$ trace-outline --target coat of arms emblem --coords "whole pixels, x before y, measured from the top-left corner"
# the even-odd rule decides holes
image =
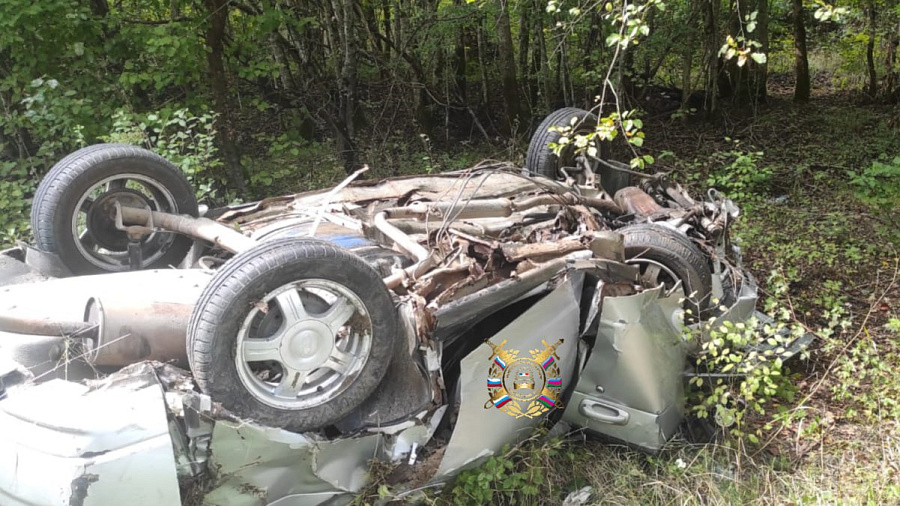
[[[531,350],[528,357],[520,357],[520,350],[503,350],[506,340],[497,345],[488,340],[487,343],[492,349],[491,361],[487,380],[487,388],[490,399],[485,403],[485,409],[496,408],[515,418],[534,418],[548,412],[551,408],[560,406],[560,396],[562,385],[559,366],[559,357],[556,351],[559,346],[563,344],[563,340],[559,340],[552,346],[542,339],[545,349]]]

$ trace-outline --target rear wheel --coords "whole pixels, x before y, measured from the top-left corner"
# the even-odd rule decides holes
[[[32,207],[32,225],[36,246],[41,250],[57,254],[64,265],[74,274],[87,274],[130,270],[131,265],[128,253],[129,238],[115,226],[115,204],[171,213],[197,216],[198,209],[193,190],[182,172],[167,160],[145,149],[121,144],[102,144],[84,148],[69,155],[54,166],[39,185]],[[170,233],[154,232],[139,240],[143,268],[155,268],[176,265],[184,258],[192,243],[190,238]]]
[[[688,237],[678,231],[666,226],[657,224],[637,224],[620,229],[624,239],[626,262],[639,266],[642,280],[646,285],[653,286],[663,285],[667,290],[673,289],[680,280],[686,296],[684,307],[695,317],[704,317],[711,306],[712,276],[706,256]]]
[[[378,274],[359,257],[348,251],[321,240],[286,238],[266,242],[231,259],[215,275],[204,291],[193,313],[188,330],[188,354],[195,379],[202,390],[237,415],[297,431],[316,430],[339,420],[365,400],[381,381],[390,363],[398,331],[396,311],[389,292]]]
[[[556,129],[570,127],[569,135],[584,134],[593,132],[598,122],[597,116],[586,110],[575,108],[563,108],[552,113],[543,120],[534,133],[530,142],[526,157],[526,168],[533,174],[555,179],[563,177],[561,169],[567,167],[574,167],[576,163],[576,154],[575,146],[570,144],[564,147],[558,157],[549,145],[558,143],[564,134]],[[625,172],[592,162],[591,167],[600,177],[601,187],[612,196],[620,189],[631,185],[631,175]],[[597,154],[601,152],[599,142],[595,140],[594,145],[597,149]],[[618,167],[622,167],[617,162],[613,162]]]

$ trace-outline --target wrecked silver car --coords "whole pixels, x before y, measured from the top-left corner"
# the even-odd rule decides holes
[[[488,163],[458,173],[346,182],[337,187],[211,210],[200,208],[186,179],[169,161],[133,145],[96,145],[75,152],[58,163],[40,184],[33,206],[34,243],[2,252],[0,267],[0,504],[95,505],[124,504],[296,505],[349,502],[365,485],[371,460],[390,462],[406,491],[441,485],[547,422],[582,429],[652,451],[674,436],[684,417],[683,377],[691,372],[683,325],[702,320],[745,320],[753,316],[757,296],[754,281],[740,266],[740,250],[729,240],[729,227],[739,215],[735,205],[714,191],[697,201],[664,175],[640,178],[616,162],[557,159],[558,177],[531,176],[508,164]]]

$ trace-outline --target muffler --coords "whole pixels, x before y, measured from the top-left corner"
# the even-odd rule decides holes
[[[194,304],[148,301],[146,297],[123,297],[107,298],[91,297],[85,306],[84,321],[97,326],[95,339],[83,339],[86,361],[99,366],[123,366],[146,360],[172,362],[181,367],[188,367],[186,352],[186,340],[187,328]]]

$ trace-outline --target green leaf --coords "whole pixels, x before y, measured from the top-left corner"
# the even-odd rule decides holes
[[[750,56],[756,63],[761,64],[765,64],[767,61],[767,57],[765,53],[759,53],[755,52],[750,55]]]

